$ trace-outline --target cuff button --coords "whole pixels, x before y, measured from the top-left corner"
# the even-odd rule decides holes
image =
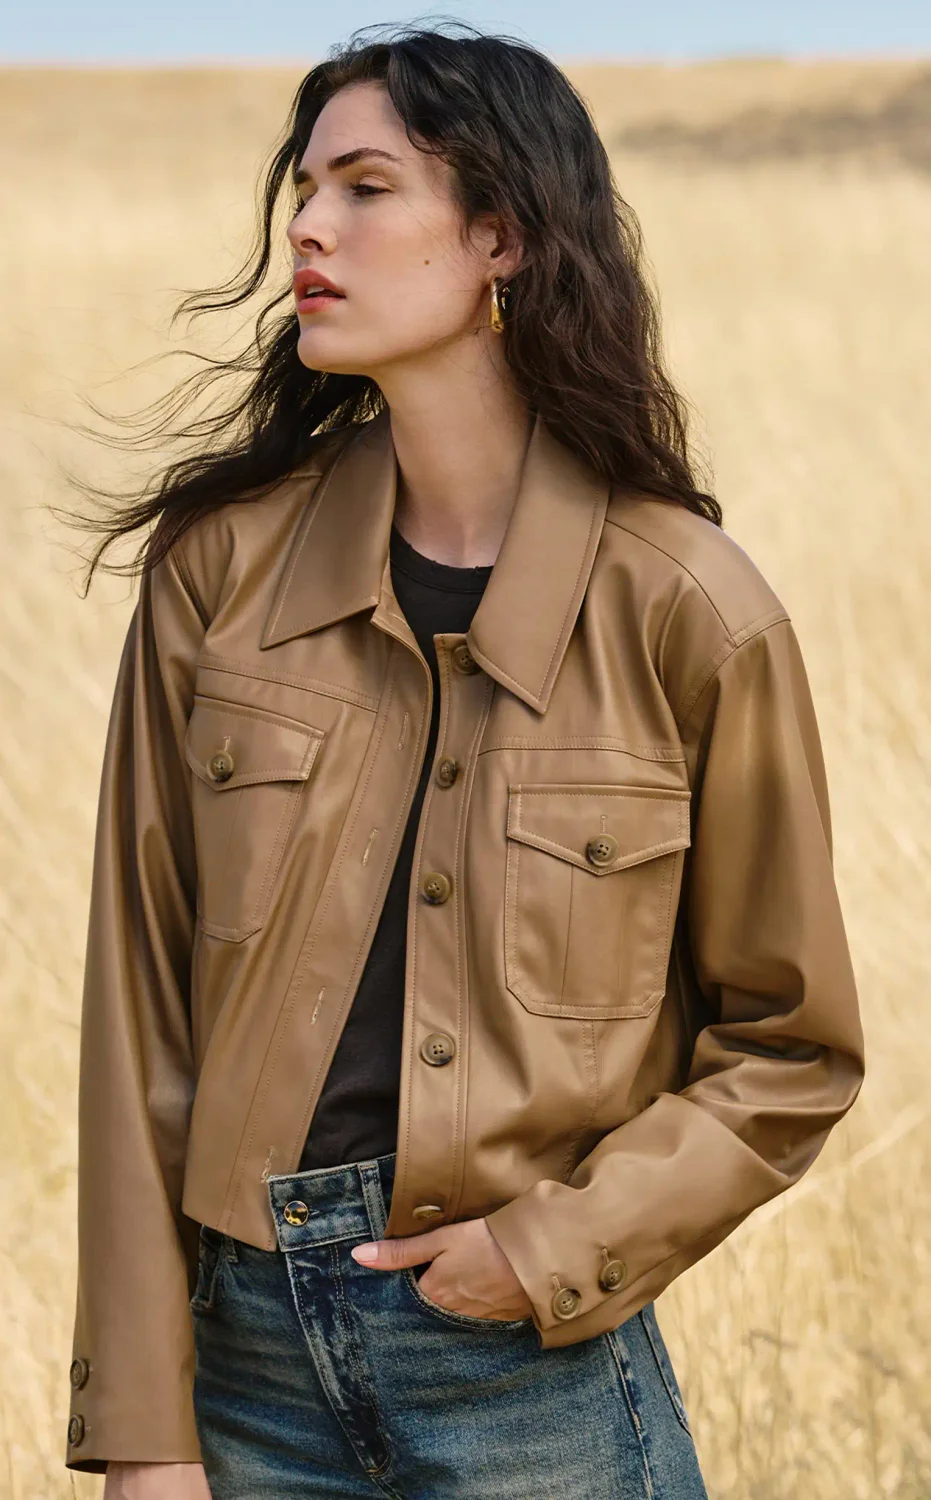
[[[574,1316],[578,1313],[582,1299],[579,1291],[570,1287],[563,1287],[554,1293],[551,1303],[552,1311],[557,1318],[565,1320]]]
[[[90,1369],[88,1360],[78,1357],[72,1361],[70,1368],[70,1383],[75,1390],[81,1389],[87,1381]]]
[[[604,1264],[599,1274],[599,1284],[604,1291],[612,1292],[618,1289],[624,1282],[626,1275],[626,1266],[624,1262],[618,1259],[611,1259]]]
[[[70,1418],[68,1426],[68,1441],[73,1446],[78,1445],[83,1439],[85,1432],[85,1425],[83,1416],[79,1414],[75,1414]]]

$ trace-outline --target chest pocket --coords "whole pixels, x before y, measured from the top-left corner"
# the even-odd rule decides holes
[[[689,844],[689,791],[624,785],[549,784],[521,784],[509,787],[505,911],[505,965],[507,986],[529,1012],[584,1020],[645,1016],[659,1003],[664,991],[685,849]]]
[[[186,734],[185,756],[194,774],[192,800],[198,875],[198,914],[204,933],[231,941],[241,941],[258,931],[265,922],[301,795],[324,738],[324,732],[265,710],[197,696]]]

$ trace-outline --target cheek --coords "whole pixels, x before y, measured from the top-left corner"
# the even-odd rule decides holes
[[[408,341],[419,344],[448,335],[466,327],[474,318],[476,296],[480,291],[474,275],[449,252],[447,247],[427,242],[422,235],[417,243],[387,245],[367,288],[366,305],[373,322],[383,329],[406,331]]]
[[[369,220],[361,215],[344,225],[338,241],[340,267],[352,300],[345,317],[307,321],[304,344],[308,364],[316,359],[354,373],[431,347],[474,326],[476,301],[481,295],[474,268],[469,266],[453,230],[423,209],[392,205],[392,213],[373,212]]]
[[[373,216],[353,248],[353,262],[357,256],[360,279],[376,291],[382,308],[390,316],[402,311],[397,304],[404,299],[423,300],[435,312],[443,308],[458,309],[475,300],[475,268],[468,265],[465,254],[445,213],[437,214],[433,204],[413,206],[400,203],[390,215]]]

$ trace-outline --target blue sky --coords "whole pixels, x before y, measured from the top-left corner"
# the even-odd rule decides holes
[[[374,23],[443,15],[464,19],[484,29],[514,33],[561,58],[666,58],[672,60],[727,55],[931,55],[931,4],[926,0],[708,0],[574,0],[459,0],[438,8],[365,0],[271,6],[248,0],[159,0],[155,5],[126,0],[4,0],[0,7],[0,61],[93,62],[235,61],[313,62],[356,27]]]

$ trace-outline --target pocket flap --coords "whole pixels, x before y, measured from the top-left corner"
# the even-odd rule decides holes
[[[507,837],[550,853],[594,874],[605,875],[690,845],[689,790],[612,784],[539,783],[509,786]]]
[[[203,697],[197,695],[185,738],[185,754],[188,764],[202,781],[221,792],[248,784],[285,780],[305,780],[308,776],[325,732],[265,710]]]

